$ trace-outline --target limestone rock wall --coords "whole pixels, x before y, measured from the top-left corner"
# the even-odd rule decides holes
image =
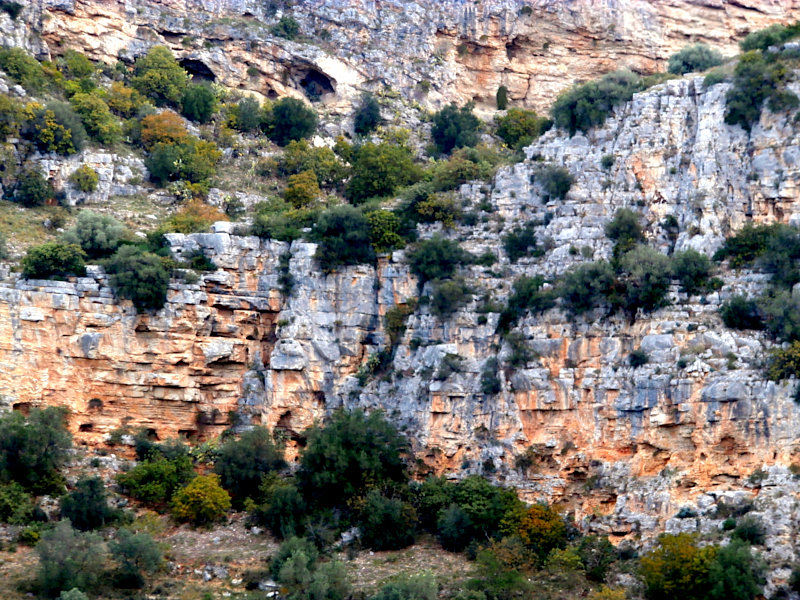
[[[267,96],[290,94],[299,97],[320,94],[332,111],[347,111],[361,90],[391,88],[430,106],[474,100],[481,107],[493,108],[496,89],[505,84],[513,101],[544,111],[562,89],[623,66],[645,74],[663,69],[669,56],[688,43],[707,42],[729,55],[736,54],[736,43],[748,33],[774,23],[800,19],[800,3],[796,0],[672,0],[653,2],[646,0],[486,0],[476,3],[459,0],[306,0],[289,9],[269,11],[270,3],[247,0],[48,0],[30,3],[17,23],[0,13],[0,36],[5,44],[22,45],[45,54],[73,47],[109,63],[138,56],[154,44],[168,44],[194,75]],[[284,14],[291,14],[301,24],[301,37],[293,42],[271,35],[270,28]]]

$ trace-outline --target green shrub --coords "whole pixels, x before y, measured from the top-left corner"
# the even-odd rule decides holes
[[[145,96],[153,100],[159,105],[178,105],[188,84],[188,75],[177,62],[168,48],[164,46],[154,46],[145,55],[138,58],[135,63],[131,86]]]
[[[344,506],[350,498],[364,495],[368,489],[392,483],[402,483],[406,481],[406,467],[403,456],[407,448],[407,442],[379,411],[367,415],[359,409],[351,412],[340,410],[331,415],[324,428],[312,427],[307,433],[307,445],[302,453],[300,467],[296,474],[299,489],[308,503],[323,507]]]
[[[508,331],[515,322],[527,311],[536,314],[552,308],[555,304],[556,292],[553,288],[543,289],[544,279],[539,276],[530,277],[522,276],[513,283],[513,290],[506,307],[501,314],[497,330]]]
[[[530,221],[524,225],[517,227],[502,237],[502,241],[503,247],[509,259],[512,263],[516,263],[519,259],[525,256],[539,256],[544,252],[537,247],[537,241],[535,231],[538,223]]]
[[[299,141],[291,141],[286,147],[282,156],[279,161],[278,166],[279,173],[285,176],[310,171],[314,173],[320,185],[329,186],[339,186],[347,175],[347,168],[330,148],[324,146],[320,147],[311,146],[305,139]]]
[[[551,126],[550,120],[546,118],[537,116],[535,112],[518,108],[511,108],[504,116],[496,118],[497,128],[497,134],[509,148],[516,149],[529,145]]]
[[[320,197],[321,193],[316,176],[313,171],[307,171],[290,176],[283,194],[285,201],[296,208],[302,208],[312,204],[316,200]]]
[[[273,579],[279,580],[280,574],[286,564],[292,557],[302,554],[306,562],[306,565],[310,570],[319,557],[319,552],[312,542],[306,539],[297,537],[291,537],[281,544],[276,554],[270,562],[269,568]]]
[[[294,40],[298,37],[300,29],[299,23],[291,16],[283,15],[277,24],[273,25],[270,30],[273,35],[290,40]]]
[[[271,487],[268,494],[261,504],[254,507],[249,514],[254,522],[267,527],[274,536],[280,539],[285,539],[302,534],[306,519],[307,506],[302,496],[294,485],[279,484]],[[263,484],[260,492],[264,494]]]
[[[463,551],[472,540],[473,536],[473,528],[472,521],[466,511],[454,503],[441,513],[437,523],[437,537],[439,541],[446,550],[457,552]]]
[[[538,169],[535,173],[533,179],[541,188],[544,194],[545,200],[556,199],[563,200],[571,188],[574,182],[574,178],[566,168],[552,165],[548,165]]]
[[[239,131],[244,132],[252,132],[257,130],[261,127],[263,120],[263,114],[260,102],[255,97],[247,96],[239,101],[233,114],[232,126]]]
[[[370,600],[436,600],[438,592],[438,586],[434,577],[430,572],[424,572],[411,575],[404,575],[393,581],[383,586]]]
[[[764,581],[764,568],[763,561],[754,556],[749,545],[742,541],[734,539],[727,545],[719,549],[713,562],[710,567],[708,575],[709,594],[705,597],[711,600],[750,600],[761,595]]]
[[[763,524],[758,518],[751,516],[741,518],[732,533],[732,538],[741,540],[749,544],[756,545],[763,545],[766,538],[766,530]]]
[[[75,226],[64,233],[62,239],[66,243],[79,245],[88,257],[95,259],[109,256],[117,250],[121,243],[130,237],[130,232],[124,225],[109,215],[100,214],[85,210],[80,212]]]
[[[107,555],[101,538],[95,534],[78,532],[66,521],[61,521],[52,529],[43,534],[41,540],[36,546],[36,551],[39,556],[37,582],[40,589],[48,595],[54,596],[61,591],[76,588],[90,592],[95,590],[102,580],[104,565]]]
[[[72,590],[62,592],[59,596],[57,600],[89,600],[88,596],[80,590],[76,588],[70,589]]]
[[[7,0],[0,0],[0,10],[7,13],[12,20],[16,20],[24,7],[21,3],[15,1]]]
[[[344,600],[351,597],[351,587],[347,575],[347,570],[341,562],[335,560],[319,565],[313,574],[308,591],[308,598],[311,600]]]
[[[353,206],[345,205],[330,209],[322,213],[315,224],[311,233],[311,238],[319,244],[314,257],[319,261],[321,269],[326,273],[334,271],[337,267],[357,264],[370,263],[375,260],[375,254],[370,241],[370,226],[362,211]]]
[[[740,42],[740,48],[745,52],[756,50],[766,51],[770,46],[778,46],[791,39],[800,35],[800,26],[796,23],[791,25],[774,24],[764,29],[751,33]]]
[[[615,277],[613,268],[605,261],[592,262],[594,263],[583,264],[566,272],[563,277],[558,288],[558,293],[562,300],[562,306],[573,315],[580,315],[596,308],[610,304],[614,293]]]
[[[89,79],[95,72],[95,66],[89,58],[81,52],[71,49],[67,49],[61,58],[61,70],[68,79],[76,80]]]
[[[75,528],[84,531],[93,530],[105,526],[115,517],[115,512],[108,505],[106,491],[102,480],[98,477],[84,478],[79,479],[74,489],[61,499],[61,517],[70,521]]]
[[[367,135],[376,129],[381,122],[380,107],[377,100],[370,93],[363,97],[360,105],[356,110],[354,117],[354,130],[357,135]]]
[[[639,78],[630,71],[622,70],[606,75],[599,80],[576,86],[560,95],[553,105],[551,112],[554,123],[557,127],[565,129],[573,136],[578,129],[585,133],[593,127],[602,125],[614,107],[630,100],[635,92],[639,91],[643,87]]]
[[[352,175],[346,189],[345,194],[350,201],[355,204],[360,204],[371,198],[386,196],[393,194],[399,187],[416,182],[421,176],[421,170],[414,164],[410,150],[404,146],[386,143],[376,144],[369,142],[355,149],[351,162],[352,166]]]
[[[255,498],[258,493],[262,478],[270,473],[281,470],[287,466],[283,456],[283,449],[276,445],[270,431],[264,427],[255,427],[243,433],[238,439],[228,441],[220,447],[214,470],[220,477],[223,487],[232,493],[236,506],[241,506],[247,498]]]
[[[121,473],[117,476],[117,481],[126,494],[150,506],[157,507],[164,506],[172,497],[176,491],[190,482],[196,475],[188,455],[171,459],[160,457],[154,458],[140,463],[127,472]]]
[[[757,303],[753,300],[741,295],[735,295],[723,304],[720,309],[720,315],[725,325],[730,328],[734,329],[745,330],[749,329],[756,330],[760,330],[764,328],[764,323],[759,311]]]
[[[207,123],[216,111],[217,103],[216,97],[210,86],[201,84],[192,84],[187,86],[183,94],[181,105],[181,114],[188,119],[200,123]]]
[[[69,100],[82,121],[86,131],[91,138],[103,144],[112,144],[121,137],[121,129],[115,118],[111,113],[107,104],[99,97],[93,94],[77,93]]]
[[[434,280],[433,287],[430,303],[431,313],[441,318],[447,318],[460,308],[466,305],[472,298],[472,294],[462,277],[443,280]]]
[[[0,522],[15,525],[25,525],[29,523],[33,520],[35,506],[32,498],[19,483],[13,481],[6,484],[0,483]]]
[[[56,143],[57,149],[51,150],[64,154],[69,154],[82,151],[85,146],[88,136],[82,120],[69,102],[54,101],[47,104],[46,110],[51,112],[55,122],[63,129],[64,133],[54,131],[54,137],[57,139],[59,135],[64,135],[68,132],[68,138]],[[36,141],[41,151],[41,139],[45,132],[40,132],[40,138]]]
[[[25,51],[18,47],[0,49],[0,68],[16,83],[21,85],[30,92],[41,92],[47,84],[47,79],[39,62],[34,58],[28,55]]]
[[[698,252],[692,248],[688,250],[676,253],[672,256],[672,274],[680,283],[682,291],[690,295],[695,295],[708,289],[709,282],[709,278],[711,274],[711,263],[707,256]]]
[[[639,308],[647,313],[668,304],[666,296],[670,285],[670,262],[668,257],[653,249],[641,244],[623,256],[620,261],[620,267],[625,285],[625,290],[623,296],[623,307],[630,315],[634,315]]]
[[[97,189],[99,182],[99,177],[96,171],[91,167],[87,165],[82,165],[71,174],[69,179],[76,189],[84,193],[92,193]]]
[[[56,242],[49,242],[38,246],[31,247],[21,262],[23,277],[30,279],[57,279],[62,280],[71,275],[81,276],[85,275],[85,255],[79,246],[72,244],[67,244]]]
[[[508,91],[506,86],[502,85],[498,88],[496,95],[496,105],[498,110],[506,110],[508,103]]]
[[[54,191],[49,181],[44,177],[39,169],[35,168],[29,168],[22,171],[18,177],[17,185],[15,191],[14,200],[26,207],[34,207],[43,205],[54,196]]]
[[[314,214],[308,211],[296,211],[284,213],[266,211],[256,212],[250,234],[264,238],[290,242],[303,236],[302,228],[312,225]]]
[[[630,209],[623,208],[617,210],[613,218],[605,227],[605,233],[608,238],[614,242],[614,258],[617,259],[634,248],[637,244],[641,243],[644,239],[643,231],[639,221],[639,215]]]
[[[787,348],[774,350],[770,358],[767,370],[767,377],[773,381],[779,381],[800,375],[800,341],[795,341]]]
[[[292,98],[282,98],[273,104],[269,138],[280,146],[285,146],[294,141],[309,137],[314,133],[317,125],[317,116],[313,109],[306,106],[302,101]]]
[[[611,169],[614,164],[616,160],[616,156],[609,154],[602,156],[601,161],[601,165],[603,169],[607,171]]]
[[[38,108],[33,110],[29,119],[24,122],[20,132],[23,138],[30,140],[38,151],[45,153],[57,153],[63,155],[69,155],[79,151],[86,138],[86,133],[79,118],[70,107],[68,110],[63,108],[62,103],[54,103],[46,109]],[[66,118],[74,129],[69,126],[59,115]]]
[[[457,242],[436,236],[423,241],[407,254],[411,272],[419,279],[420,285],[430,280],[447,279],[454,275],[458,267],[469,261],[469,255],[461,248]]]
[[[223,520],[231,507],[230,494],[219,485],[219,477],[215,474],[197,476],[187,485],[176,492],[172,499],[172,514],[176,520],[189,522],[195,525],[206,525]]]
[[[749,132],[753,124],[758,121],[765,101],[773,112],[795,107],[800,103],[796,95],[784,87],[791,73],[786,64],[778,60],[768,60],[759,52],[749,52],[741,56],[734,71],[733,85],[726,95],[726,103],[725,122],[731,125],[739,125]]]
[[[680,597],[689,600],[704,600],[708,593],[708,574],[717,554],[717,547],[712,545],[698,547],[696,536],[684,533],[676,535],[660,535],[658,546],[641,558],[641,572],[645,585],[645,597],[649,600],[669,600]]]
[[[789,342],[800,339],[800,300],[787,290],[768,289],[758,300],[759,313],[763,316],[765,329],[776,339]]]
[[[406,329],[406,319],[416,310],[417,302],[415,298],[411,298],[404,303],[395,305],[387,310],[384,316],[384,326],[391,346],[395,346],[399,341]]]
[[[65,426],[66,412],[64,408],[50,407],[43,410],[33,408],[27,420],[21,413],[15,412],[0,417],[0,482],[17,482],[27,491],[37,494],[57,492],[63,489],[63,478],[60,473],[60,469],[66,462],[71,445],[71,438]],[[42,448],[47,448],[48,452],[41,452]]]
[[[431,132],[432,140],[439,153],[446,154],[457,148],[472,146],[476,145],[479,139],[479,133],[481,126],[481,122],[473,113],[474,104],[469,103],[460,108],[455,103],[451,103],[433,115]]]
[[[617,550],[610,542],[607,537],[596,535],[588,535],[580,539],[578,546],[578,554],[586,573],[587,578],[593,581],[600,582],[605,581],[607,573],[617,556]]]
[[[723,58],[721,54],[704,44],[696,44],[692,46],[687,46],[669,58],[668,72],[673,74],[682,75],[688,73],[705,71],[723,63]]]
[[[129,529],[123,528],[117,532],[115,539],[109,543],[110,554],[117,564],[115,576],[115,583],[116,587],[137,589],[143,587],[145,580],[143,576],[157,572],[163,561],[162,552],[158,545],[148,533],[133,533]]]
[[[374,550],[395,550],[404,548],[414,543],[415,539],[415,525],[416,517],[413,507],[399,499],[386,497],[376,490],[372,490],[367,494],[363,514],[360,520],[361,540],[364,545]]]
[[[401,224],[400,218],[394,213],[387,210],[375,210],[365,214],[369,225],[369,235],[371,243],[377,253],[388,252],[394,249],[404,247],[405,241],[400,234]]]
[[[131,300],[138,311],[143,311],[162,308],[166,302],[167,290],[170,278],[170,274],[159,257],[134,246],[126,245],[121,247],[105,262],[105,268],[109,276],[110,285],[120,297]]]
[[[480,381],[481,387],[481,392],[485,395],[493,395],[497,394],[502,390],[501,381],[498,375],[499,364],[496,358],[492,357],[487,360],[481,372],[481,377]]]
[[[645,351],[639,349],[632,351],[629,355],[628,360],[630,367],[637,368],[646,364],[649,362],[649,357]]]

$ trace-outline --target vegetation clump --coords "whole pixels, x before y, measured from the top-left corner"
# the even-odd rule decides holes
[[[688,73],[705,71],[723,63],[723,58],[721,54],[704,44],[696,44],[691,46],[687,46],[678,52],[670,56],[668,66],[669,73],[680,75]]]

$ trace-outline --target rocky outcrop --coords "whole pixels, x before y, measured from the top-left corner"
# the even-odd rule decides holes
[[[668,57],[689,42],[707,42],[729,55],[736,54],[736,43],[750,31],[800,18],[800,3],[795,0],[710,0],[655,2],[644,0],[563,1],[559,0],[485,0],[479,3],[443,0],[315,0],[287,9],[279,2],[268,3],[249,0],[159,0],[116,1],[82,0],[51,0],[29,4],[21,17],[38,36],[0,14],[0,31],[4,42],[54,54],[70,46],[113,65],[118,59],[131,60],[155,44],[168,44],[194,76],[268,96],[321,97],[332,111],[346,111],[362,90],[394,90],[432,106],[452,101],[473,101],[493,110],[495,91],[504,84],[512,101],[544,111],[559,92],[572,84],[624,66],[645,74],[664,69]],[[271,27],[284,15],[292,15],[301,25],[301,36],[294,42],[272,35]]]

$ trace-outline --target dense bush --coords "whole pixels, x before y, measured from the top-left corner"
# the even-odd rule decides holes
[[[120,297],[131,300],[138,311],[143,311],[153,309],[160,309],[166,303],[167,291],[170,278],[170,274],[159,257],[134,246],[126,245],[119,248],[113,256],[109,258],[105,265],[111,286]]]
[[[257,131],[264,123],[264,114],[260,102],[252,96],[248,96],[243,98],[236,104],[231,113],[230,123],[233,128],[241,132],[247,133]]]
[[[577,130],[586,132],[593,127],[602,125],[608,115],[614,107],[630,100],[635,92],[643,88],[639,79],[633,72],[623,70],[608,74],[599,80],[576,86],[560,95],[555,102],[551,110],[552,117],[555,125],[566,130],[573,136]]]
[[[81,120],[70,104],[63,102],[52,102],[45,108],[38,107],[32,109],[26,108],[27,119],[23,124],[20,132],[23,138],[30,140],[39,152],[46,153],[52,152],[64,155],[69,155],[80,151],[84,146],[88,136]]]
[[[629,365],[634,368],[637,368],[646,364],[649,362],[649,357],[646,352],[640,349],[638,349],[633,351],[629,354],[628,359]]]
[[[787,289],[777,290],[773,288],[767,290],[758,300],[759,312],[763,318],[765,329],[775,338],[781,341],[789,341],[800,340],[800,300]]]
[[[541,188],[544,194],[544,200],[556,199],[563,200],[571,188],[574,182],[574,178],[566,168],[553,165],[547,165],[536,170],[533,179]]]
[[[80,116],[86,131],[91,138],[102,144],[111,144],[117,141],[121,135],[121,128],[111,113],[107,104],[98,95],[83,93],[76,93],[70,100],[76,112]]]
[[[282,484],[270,486],[268,491],[264,489],[265,485],[262,484],[260,491],[262,495],[262,503],[254,506],[250,512],[250,516],[253,521],[268,528],[273,535],[281,540],[302,534],[306,521],[307,505],[302,496],[294,485]]]
[[[158,457],[141,462],[127,472],[121,473],[117,476],[117,481],[126,494],[150,506],[159,507],[166,505],[177,490],[189,483],[196,475],[188,455],[170,459]]]
[[[617,557],[617,550],[610,542],[607,537],[595,535],[587,535],[581,539],[578,545],[578,554],[587,576],[591,581],[601,582],[605,581],[606,576],[610,567]]]
[[[407,254],[411,272],[419,279],[421,285],[429,280],[446,279],[453,276],[459,266],[469,262],[469,254],[462,249],[457,242],[436,236],[421,242]]]
[[[723,58],[721,54],[704,44],[696,44],[692,46],[687,46],[678,52],[670,56],[668,66],[669,73],[680,75],[693,72],[701,72],[722,64]]]
[[[102,480],[98,477],[84,478],[77,481],[75,488],[61,499],[61,517],[70,521],[75,528],[84,531],[92,530],[105,526],[115,517],[115,512],[108,505],[105,487]]]
[[[12,20],[16,20],[24,7],[21,3],[11,0],[0,0],[0,9],[8,14]]]
[[[48,82],[39,62],[34,58],[28,55],[25,51],[18,47],[0,49],[0,68],[15,82],[21,85],[27,90],[31,92],[41,92]]]
[[[741,295],[735,295],[723,304],[720,309],[720,316],[727,327],[734,329],[745,330],[747,329],[760,330],[764,328],[764,323],[758,308],[756,301]]]
[[[181,103],[181,114],[188,119],[200,123],[206,123],[209,121],[216,110],[217,99],[214,93],[210,86],[201,84],[190,84],[184,91]]]
[[[283,194],[286,202],[297,208],[302,208],[311,205],[320,197],[321,193],[316,176],[313,171],[306,171],[295,175],[290,176]]]
[[[190,522],[196,525],[206,525],[223,520],[231,507],[230,494],[220,486],[218,476],[214,474],[197,476],[187,485],[176,492],[172,499],[172,513],[176,520]]]
[[[659,539],[659,546],[641,558],[641,572],[645,585],[645,596],[650,600],[670,600],[680,597],[689,600],[705,600],[708,589],[708,573],[718,549],[711,545],[699,547],[695,536],[683,533],[676,535],[662,535]]]
[[[318,147],[312,146],[305,140],[291,141],[286,147],[278,163],[278,170],[281,175],[293,175],[309,171],[314,173],[320,185],[329,186],[338,186],[343,181],[347,174],[347,169],[332,150],[326,146]]]
[[[277,211],[269,209],[256,211],[251,229],[251,234],[264,238],[290,242],[301,237],[303,233],[302,228],[313,225],[316,214],[306,210],[297,210]]]
[[[121,82],[113,82],[106,92],[105,99],[111,111],[123,118],[127,119],[133,117],[138,113],[145,103],[145,99],[137,90],[127,87]]]
[[[547,118],[537,116],[535,112],[518,108],[511,108],[505,115],[496,119],[497,127],[497,135],[505,142],[508,147],[515,149],[529,145],[545,131],[550,127],[551,123]]]
[[[359,523],[362,543],[369,548],[376,550],[394,550],[404,548],[414,543],[415,539],[415,531],[416,517],[413,507],[399,499],[384,496],[376,490],[372,490],[366,495],[364,510]]]
[[[404,146],[387,143],[375,144],[368,142],[355,149],[351,162],[352,166],[352,175],[346,189],[346,197],[355,204],[359,204],[371,198],[386,196],[395,192],[399,187],[413,183],[421,178],[421,170],[413,162],[410,150]]]
[[[284,15],[276,24],[272,26],[271,31],[272,34],[290,40],[294,40],[299,36],[300,26],[296,19],[288,15]]]
[[[55,242],[47,242],[47,243],[29,248],[26,255],[21,262],[23,276],[28,279],[64,279],[70,275],[81,276],[85,275],[85,254],[78,245]]]
[[[255,427],[243,433],[238,439],[226,441],[220,448],[214,469],[219,476],[223,487],[231,492],[236,506],[241,506],[246,498],[255,498],[258,493],[262,478],[270,473],[281,470],[286,467],[283,455],[283,449],[275,444],[271,433],[266,427]]]
[[[44,533],[36,548],[39,559],[37,582],[41,590],[48,595],[54,596],[63,590],[70,590],[74,588],[91,592],[98,586],[102,579],[107,555],[101,538],[95,534],[79,532],[72,528],[68,521],[61,521],[52,529]]]
[[[800,375],[800,341],[794,341],[789,347],[774,350],[770,358],[767,370],[767,376],[770,380],[779,381]]]
[[[369,232],[370,240],[376,252],[387,252],[405,245],[405,241],[400,234],[401,226],[401,220],[396,214],[387,210],[375,210],[365,214],[369,225]]]
[[[506,86],[500,85],[496,93],[496,105],[498,110],[506,110],[508,103],[508,90]]]
[[[22,171],[18,177],[17,184],[14,195],[14,200],[24,206],[29,207],[41,206],[54,196],[54,191],[49,181],[44,177],[39,169],[35,168],[30,168]]]
[[[307,433],[307,445],[302,454],[300,467],[296,475],[298,487],[306,500],[311,504],[323,507],[345,506],[350,498],[365,495],[368,489],[392,483],[403,483],[406,479],[406,466],[403,456],[407,447],[406,441],[379,411],[367,415],[359,409],[351,412],[340,410],[332,414],[325,427],[312,427]]]
[[[8,483],[16,482],[28,491],[36,494],[58,492],[63,488],[63,479],[59,471],[66,462],[71,445],[71,437],[65,426],[66,411],[62,408],[50,407],[43,410],[33,408],[27,420],[21,413],[15,412],[0,417],[0,482]],[[42,448],[47,448],[48,452],[42,452]]]
[[[374,96],[370,94],[364,96],[359,106],[356,110],[354,117],[354,130],[357,135],[367,135],[376,129],[381,122],[380,107]]]
[[[470,289],[462,278],[457,277],[452,279],[440,280],[434,280],[432,294],[430,300],[431,313],[441,318],[448,317],[471,300],[472,296]]]
[[[617,259],[634,248],[638,244],[644,240],[643,231],[639,219],[639,215],[630,209],[623,208],[617,210],[612,220],[605,225],[605,233],[608,238],[614,242],[614,257]]]
[[[567,541],[567,527],[565,521],[556,510],[545,504],[534,504],[521,513],[518,523],[514,517],[520,513],[511,513],[504,522],[505,533],[519,536],[525,546],[533,552],[541,564],[552,550],[556,548],[563,548]]]
[[[778,60],[769,60],[757,52],[749,52],[741,56],[734,71],[733,84],[726,96],[725,122],[731,125],[739,125],[749,132],[754,123],[758,122],[765,100],[770,110],[777,112],[798,106],[800,102],[795,94],[784,87],[791,73],[786,64]]]
[[[133,533],[129,529],[123,528],[117,532],[115,539],[109,543],[110,554],[117,564],[115,583],[117,587],[128,588],[142,588],[145,582],[144,576],[155,573],[160,567],[163,559],[161,550],[158,545],[148,533]]]
[[[764,567],[762,561],[754,556],[749,545],[745,542],[734,539],[727,545],[719,549],[709,571],[708,577],[710,591],[707,597],[710,600],[750,600],[759,596],[762,592]]]
[[[117,250],[121,243],[130,237],[130,233],[127,227],[109,215],[95,213],[91,211],[85,210],[79,213],[75,226],[64,233],[62,239],[66,243],[79,245],[88,257],[95,259],[109,256]]]
[[[680,283],[682,291],[691,296],[704,291],[708,289],[711,272],[711,263],[707,256],[698,252],[692,248],[687,250],[675,253],[672,258],[672,274]]]
[[[792,25],[775,24],[763,29],[751,33],[740,42],[740,48],[746,52],[753,50],[766,50],[771,46],[777,46],[791,39],[800,35],[800,24],[796,23]]]
[[[623,307],[630,315],[634,315],[639,308],[648,313],[669,303],[666,297],[671,280],[669,258],[656,250],[641,244],[623,256],[620,261],[620,267],[625,285],[625,290],[623,296]]]
[[[140,141],[143,147],[147,150],[152,150],[157,144],[176,145],[187,143],[189,135],[182,119],[174,112],[170,110],[163,110],[162,112],[148,115],[142,118],[141,123]]]
[[[499,330],[506,331],[527,311],[536,314],[552,308],[555,304],[556,292],[553,287],[543,288],[545,281],[541,276],[528,277],[524,276],[516,280],[513,285],[513,290],[506,307],[501,314],[498,326]]]
[[[566,310],[574,315],[580,315],[599,307],[609,305],[615,287],[615,276],[614,271],[610,264],[605,261],[592,262],[594,263],[583,264],[566,272],[563,277],[558,288],[558,293],[562,300],[562,305]]]
[[[453,502],[448,508],[441,512],[437,525],[437,537],[442,546],[447,550],[457,552],[464,550],[473,539],[474,534],[472,521],[466,511],[458,505]]]
[[[269,136],[277,145],[286,146],[293,140],[297,141],[311,136],[317,127],[317,116],[315,112],[301,101],[293,98],[282,98],[273,104]]]
[[[514,263],[522,257],[531,255],[536,256],[541,255],[542,251],[537,248],[537,241],[535,231],[538,223],[530,221],[524,225],[516,227],[502,237],[502,241],[503,247],[510,261]]]
[[[438,586],[435,579],[431,573],[426,572],[409,575],[404,575],[391,582],[386,584],[373,596],[368,600],[436,600],[438,590]]]
[[[69,180],[75,188],[84,193],[92,193],[97,189],[99,182],[99,177],[96,171],[91,167],[87,165],[82,165],[71,174]]]
[[[469,103],[460,108],[455,103],[451,103],[433,115],[431,133],[432,139],[439,153],[446,154],[457,148],[472,146],[478,143],[481,122],[473,113],[474,104]]]
[[[138,58],[134,65],[134,72],[131,81],[132,87],[158,104],[178,105],[188,84],[188,76],[184,70],[177,62],[168,48],[164,46],[154,46],[145,55]]]
[[[486,395],[494,395],[499,393],[502,389],[501,381],[498,375],[498,370],[499,366],[496,358],[492,357],[487,360],[481,372],[481,377],[480,382],[481,388],[481,392]]]
[[[302,554],[306,562],[307,567],[312,568],[319,557],[319,552],[313,543],[307,539],[296,537],[291,537],[281,544],[277,552],[272,558],[269,565],[269,569],[273,579],[278,580],[281,572],[288,561],[294,556]]]
[[[331,272],[338,267],[355,264],[370,263],[375,260],[375,254],[370,241],[370,226],[362,211],[355,207],[344,205],[327,210],[320,215],[311,232],[311,238],[319,244],[315,256],[324,272]]]
[[[13,481],[10,483],[0,483],[0,523],[6,523],[14,525],[28,525],[33,519],[35,506],[32,498],[19,483]]]

